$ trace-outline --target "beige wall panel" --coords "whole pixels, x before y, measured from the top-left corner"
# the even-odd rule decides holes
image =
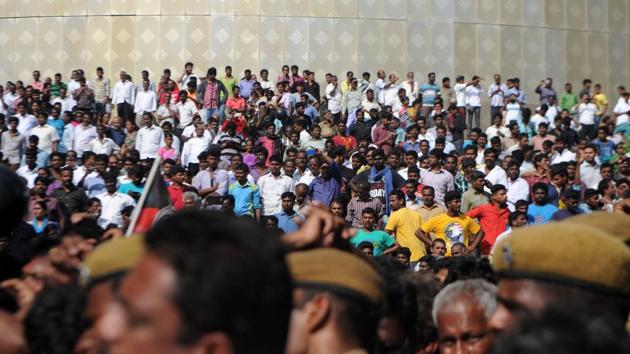
[[[121,15],[132,16],[138,14],[149,14],[153,11],[155,15],[159,13],[159,6],[160,0],[111,0],[111,13],[114,15]],[[152,8],[154,10],[149,10]]]
[[[477,17],[477,9],[476,11],[477,4],[477,0],[457,0],[454,4],[454,17],[455,21],[468,22],[474,22]]]
[[[37,8],[37,0],[10,0],[14,2],[14,16],[19,17],[25,17],[38,16],[39,12]],[[68,0],[63,0],[66,1]]]
[[[500,30],[499,26],[485,25],[479,25],[477,28],[477,57],[476,61],[477,67],[475,71],[477,74],[485,79],[484,86],[487,86],[495,73],[500,69],[500,57],[501,53]]]
[[[630,20],[627,16],[627,7],[630,6],[627,0],[608,0],[608,29],[612,31],[619,32],[628,32],[628,23]]]
[[[630,37],[620,34],[609,34],[608,75],[608,94],[610,95],[615,88],[620,85],[628,86],[628,82],[630,81],[630,64],[628,61],[628,52],[629,48],[627,39]],[[616,96],[608,96],[612,98]]]
[[[587,28],[590,30],[604,31],[607,27],[606,23],[607,11],[607,4],[608,0],[587,0]]]
[[[308,31],[309,24],[307,18],[297,17],[286,17],[284,28],[285,32],[285,48],[286,52],[285,57],[285,62],[288,63],[298,65],[301,71],[306,68],[310,68],[309,52]],[[281,69],[281,66],[276,66],[277,71]]]
[[[433,0],[431,5],[431,9],[432,17],[435,21],[440,22],[445,22],[452,23],[454,18],[454,0]],[[428,7],[426,11],[428,12]],[[422,0],[419,1],[422,2]]]
[[[587,33],[587,48],[589,49],[587,52],[587,64],[590,69],[589,77],[595,82],[599,82],[604,87],[608,87],[608,70],[607,66],[608,62],[608,35],[603,33]]]
[[[477,64],[476,63],[476,49],[477,45],[476,40],[476,29],[474,25],[466,24],[461,24],[455,23],[454,32],[454,70],[456,74],[462,74],[468,77],[472,76],[475,72]]]
[[[573,29],[586,29],[586,0],[570,0],[567,5],[566,13],[567,15],[566,23],[568,28]]]
[[[567,80],[577,83],[582,81],[587,76],[589,71],[586,65],[586,54],[587,50],[586,43],[586,37],[584,32],[574,31],[567,31],[567,53],[566,51],[567,58]]]
[[[6,80],[15,80],[17,72],[13,65],[14,61],[15,47],[16,38],[15,33],[16,28],[14,24],[15,20],[12,18],[0,18],[0,52],[5,53],[5,55],[0,55],[0,85],[5,85]]]
[[[334,3],[338,0],[310,0],[310,16],[319,17],[332,17],[334,14]]]
[[[211,50],[210,51],[211,58],[210,63],[218,68],[223,68],[227,65],[234,65],[234,38],[236,34],[234,23],[234,17],[226,16],[213,16],[211,19],[211,24],[212,38],[210,46]],[[223,76],[223,70],[218,70]]]
[[[406,18],[406,14],[407,8],[406,2],[403,0],[383,0],[382,5],[382,18],[387,19],[396,20],[400,20]]]
[[[160,28],[160,70],[167,68],[169,68],[173,74],[180,72],[183,65],[190,57],[185,50],[186,39],[184,16],[162,16],[160,19],[161,23]]]
[[[137,36],[136,31],[136,16],[121,16],[119,17],[114,17],[112,21],[112,35],[111,39],[112,47],[112,51],[111,58],[112,66],[116,71],[125,70],[131,75],[134,82],[138,82],[139,78],[135,72],[135,68],[137,57],[137,53],[135,49]]]
[[[454,75],[453,67],[454,45],[453,36],[454,27],[452,23],[441,23],[432,29],[431,42],[431,64],[426,66],[423,71],[423,74],[433,70],[439,79],[444,76],[450,76],[454,85],[453,75]]]
[[[47,0],[45,1],[37,1],[37,3],[31,6],[36,7],[37,16],[62,16],[63,12],[64,0]]]
[[[281,67],[285,62],[287,46],[285,48],[285,35],[289,37],[287,42],[292,46],[298,46],[302,47],[308,40],[308,32],[303,30],[289,31],[285,31],[286,18],[278,17],[261,17],[260,22],[260,45],[259,52],[260,68],[266,68],[269,72],[270,81],[275,81],[275,79],[280,73]]]
[[[272,17],[285,16],[286,14],[287,0],[260,0],[260,14],[264,16],[274,16]]]
[[[63,71],[69,75],[72,69],[81,68],[88,73],[95,68],[85,67],[87,51],[86,53],[87,45],[85,33],[86,33],[86,23],[87,21],[85,17],[65,17],[62,25],[63,35],[63,39],[61,55],[61,59],[63,62]]]
[[[566,32],[565,30],[547,29],[545,32],[545,76],[554,77],[554,85],[558,91],[562,89],[566,79]]]
[[[383,42],[382,53],[382,63],[383,67],[387,72],[394,71],[399,74],[404,71],[407,61],[406,55],[407,51],[407,31],[405,22],[401,21],[382,21],[381,26]]]
[[[193,59],[194,67],[194,71],[197,75],[206,76],[207,69],[212,66],[211,63],[210,56],[211,38],[212,34],[211,30],[210,17],[202,16],[186,17],[185,29],[186,37],[186,47],[190,52]],[[183,63],[179,66],[183,68]]]
[[[545,20],[546,26],[552,27],[561,28],[565,26],[565,0],[546,0],[545,5]],[[571,0],[568,1],[571,2]]]
[[[234,69],[239,71],[234,73],[237,77],[242,78],[244,69],[249,69],[258,76],[258,69],[260,65],[259,56],[259,43],[257,39],[259,37],[260,25],[259,21],[261,17],[255,16],[241,16],[236,18],[236,28],[238,28],[238,34],[235,38],[234,47],[234,53],[235,57],[234,64]]]
[[[523,19],[522,23],[527,26],[543,26],[545,22],[545,11],[544,7],[545,5],[544,0],[523,0],[522,4],[523,8],[523,12],[522,13]]]
[[[526,28],[523,32],[522,70],[521,87],[525,91],[527,96],[532,97],[533,91],[541,80],[545,78],[545,63],[544,40],[544,30],[536,28]],[[538,102],[533,98],[528,99],[528,103]]]
[[[411,1],[407,3],[407,10],[406,17],[408,21],[416,22],[419,21],[427,21],[431,19],[431,18],[444,17],[444,15],[433,16],[432,12],[433,8],[433,0],[417,0],[415,1]]]
[[[373,19],[382,18],[382,0],[358,0],[358,18]]]
[[[287,16],[298,17],[304,17],[311,16],[310,0],[286,0],[286,12]]]
[[[339,17],[356,18],[358,15],[358,0],[337,0],[334,4],[334,17]],[[405,6],[406,8],[406,3],[398,5],[401,7]]]
[[[63,8],[63,16],[83,16],[87,14],[87,10],[88,2],[85,0],[62,0]]]
[[[34,54],[37,56],[38,62],[37,66],[41,72],[42,78],[49,77],[53,78],[55,72],[58,72],[66,58],[67,54],[61,50],[65,47],[63,32],[62,17],[45,17],[43,18],[38,18],[37,28],[38,30],[36,50]],[[71,37],[79,42],[81,35],[79,34],[84,32],[84,28],[67,28],[68,32],[75,30],[74,34],[79,37]],[[81,20],[86,21],[83,17]]]
[[[235,0],[209,0],[211,4],[210,9],[212,15],[234,15],[235,11]]]
[[[236,15],[240,15],[255,16],[260,15],[261,0],[235,0],[235,11]]]
[[[160,60],[160,39],[161,35],[160,28],[160,17],[156,16],[143,16],[137,18],[136,22],[135,47],[134,51],[130,54],[134,59],[136,65],[132,75],[135,82],[139,83],[141,76],[141,70],[149,70],[151,80],[158,81],[161,73]],[[175,71],[172,75],[176,76],[179,71]]]
[[[111,1],[113,0],[87,0],[87,15],[110,15],[112,10]]]
[[[14,75],[12,79],[19,79],[25,81],[25,83],[32,81],[32,71],[38,67],[37,55],[36,57],[35,52],[37,45],[37,18],[15,18],[15,29],[14,33],[15,37],[14,56]]]
[[[500,12],[501,16],[501,23],[513,25],[520,25],[522,21],[522,12],[523,8],[522,1],[528,1],[526,0],[501,0],[500,3],[501,8]]]
[[[157,14],[173,16],[178,15],[184,15],[186,12],[186,5],[184,1],[178,0],[160,0],[159,7],[155,4],[152,9],[147,9],[147,14]],[[157,9],[159,9],[159,13],[154,12]],[[154,1],[150,0],[148,1]]]
[[[93,70],[99,66],[103,67],[106,76],[112,79],[117,77],[117,71],[121,68],[112,67],[111,62],[111,25],[112,19],[109,17],[100,17],[88,17],[86,25],[86,68]],[[64,76],[70,74],[68,71]]]
[[[13,0],[0,0],[0,17],[4,18],[5,17],[11,17],[15,16],[15,5],[18,3]]]
[[[522,73],[521,69],[522,65],[522,53],[523,47],[522,28],[518,27],[506,27],[508,26],[502,28],[500,36],[501,44],[501,62],[500,71],[505,79],[512,77],[522,77]]]
[[[422,21],[409,21],[407,28],[407,39],[408,37],[407,50],[408,66],[404,68],[404,71],[414,71],[425,72],[437,62],[436,53],[431,50],[432,44],[431,26],[428,22]]]
[[[358,41],[358,20],[352,19],[335,19],[333,23],[334,47],[333,45],[334,61],[333,71],[340,75],[348,70],[353,71],[355,75],[361,77],[357,74],[358,62],[358,52],[359,48]]]
[[[203,15],[210,15],[210,0],[186,0],[185,11],[187,15],[192,15],[196,16]]]
[[[325,18],[310,18],[309,23],[308,39],[309,47],[309,59],[314,72],[321,82],[322,78],[325,73],[330,71],[334,64],[332,59],[333,45],[333,30],[332,26],[333,20]]]
[[[361,72],[366,71],[371,72],[373,80],[376,80],[376,71],[381,68],[382,58],[381,60],[382,50],[382,40],[379,20],[373,20],[359,20],[358,39],[358,45],[359,49],[358,54],[358,67]],[[414,61],[418,57],[414,55],[419,52],[414,51],[412,57]],[[425,39],[423,43],[427,43]]]
[[[477,19],[481,22],[492,23],[496,23],[499,21],[501,5],[500,4],[501,0],[479,0],[477,4]]]

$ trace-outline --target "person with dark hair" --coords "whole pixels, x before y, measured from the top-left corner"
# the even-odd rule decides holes
[[[597,146],[590,144],[585,147],[582,151],[581,157],[578,161],[579,174],[580,180],[585,184],[587,188],[597,189],[599,183],[602,179],[600,171],[600,165],[595,159],[597,151]]]
[[[490,202],[490,194],[485,191],[484,187],[486,184],[486,177],[484,173],[480,171],[475,171],[471,173],[470,182],[470,189],[462,194],[462,202],[461,211],[465,213],[477,207],[478,206],[486,204]]]
[[[72,353],[75,345],[80,336],[83,329],[81,318],[85,300],[84,295],[75,284],[48,288],[38,295],[24,321],[24,331],[30,354],[53,354]]]
[[[78,212],[83,210],[86,204],[88,198],[87,197],[84,188],[76,187],[73,182],[73,171],[71,167],[64,167],[61,171],[61,180],[62,186],[54,190],[51,196],[55,198],[60,202],[62,208],[63,214],[68,217],[74,212]]]
[[[574,190],[569,189],[563,192],[562,199],[566,208],[557,210],[552,216],[550,220],[560,221],[573,216],[578,215],[584,213],[579,207],[580,197],[580,193]]]
[[[542,224],[546,223],[550,221],[553,215],[558,209],[557,207],[552,204],[548,202],[548,185],[542,182],[538,182],[533,185],[531,189],[533,196],[533,201],[534,203],[529,206],[528,211],[529,215],[534,216],[534,224]]]
[[[481,253],[488,256],[495,243],[496,238],[505,231],[508,224],[509,212],[507,202],[507,192],[506,187],[500,184],[496,184],[491,187],[490,203],[479,206],[467,212],[466,215],[479,220],[480,225],[484,235],[481,245]]]
[[[292,354],[311,352],[364,352],[372,350],[380,316],[380,305],[384,302],[383,279],[368,260],[351,253],[332,248],[320,248],[308,251],[295,252],[288,254],[288,263],[295,286],[293,293],[294,304],[290,323],[289,338],[285,353]]]
[[[210,121],[213,117],[217,116],[220,124],[223,119],[223,111],[226,99],[231,94],[228,90],[223,82],[216,79],[217,72],[215,67],[210,67],[207,72],[206,78],[202,80],[197,91],[196,102],[204,108],[206,113],[205,120],[206,122]]]
[[[421,227],[416,232],[416,236],[428,246],[430,247],[433,241],[431,235],[432,234],[437,238],[445,240],[447,247],[447,252],[446,256],[450,256],[450,251],[452,243],[457,242],[461,242],[467,245],[468,252],[475,250],[482,239],[484,234],[479,225],[471,218],[460,212],[461,204],[461,195],[455,191],[448,191],[445,196],[445,202],[447,209],[447,213],[436,216],[424,222]]]
[[[579,206],[580,210],[585,213],[589,214],[594,212],[603,211],[603,204],[600,200],[600,196],[598,191],[594,189],[587,189],[584,191],[583,202]]]
[[[135,206],[135,200],[130,195],[119,192],[116,189],[116,176],[110,172],[105,174],[103,178],[106,191],[96,196],[102,202],[102,208],[101,217],[109,224],[114,224],[121,228],[123,222],[121,213],[122,209],[128,206]]]
[[[304,216],[298,213],[294,210],[295,200],[296,198],[293,192],[288,191],[281,194],[280,198],[282,211],[274,215],[278,220],[278,228],[287,233],[295,231],[299,228],[298,222],[304,220]]]
[[[385,163],[385,152],[381,149],[375,149],[372,153],[374,164],[370,169],[360,173],[355,176],[352,183],[357,183],[360,181],[366,181],[370,186],[370,194],[372,197],[379,198],[385,206],[385,214],[389,214],[391,209],[388,197],[392,191],[402,188],[404,185],[404,179],[397,173],[389,168]]]
[[[260,195],[262,203],[262,214],[266,216],[271,215],[275,215],[279,213],[283,210],[282,203],[282,195],[287,192],[295,192],[295,181],[290,177],[281,173],[282,167],[282,154],[274,154],[269,159],[269,173],[266,174],[258,178],[257,185],[260,191]]]
[[[397,243],[402,247],[408,248],[411,252],[410,261],[415,263],[418,259],[426,254],[426,249],[420,240],[416,237],[415,232],[422,224],[423,220],[419,213],[405,207],[405,194],[400,190],[393,190],[389,196],[389,200],[392,211],[388,219],[384,230],[389,234],[394,237]]]
[[[373,256],[379,256],[383,254],[390,254],[397,250],[400,246],[393,237],[383,231],[375,229],[378,215],[374,209],[368,207],[362,210],[362,228],[357,231],[356,235],[350,239],[350,243],[359,249],[358,245],[364,242],[370,242],[373,246]]]
[[[132,181],[128,183],[122,184],[118,187],[118,192],[129,195],[130,196],[137,201],[140,197],[144,190],[145,183],[143,183],[145,175],[145,169],[143,165],[138,164],[133,166],[129,172],[129,177]]]
[[[431,254],[431,256],[435,258],[435,259],[439,259],[444,257],[447,251],[446,246],[446,244],[444,240],[439,238],[437,238],[432,241],[432,244],[430,248]]]
[[[467,249],[466,245],[461,242],[456,242],[452,244],[451,249],[451,256],[454,257],[459,257],[466,256],[467,254]]]
[[[430,186],[434,188],[435,192],[435,199],[438,204],[444,204],[444,195],[449,191],[454,190],[454,177],[449,172],[442,168],[442,163],[443,153],[437,149],[432,149],[429,153],[428,157],[430,168],[427,170],[422,170],[420,182],[425,186]]]
[[[238,165],[234,171],[236,181],[229,186],[228,190],[228,194],[233,196],[235,200],[234,211],[236,216],[243,216],[254,217],[259,222],[261,215],[261,204],[259,187],[255,184],[248,181],[247,177],[250,169],[244,164],[242,163]]]
[[[159,221],[146,235],[146,251],[121,283],[118,298],[121,305],[108,312],[112,330],[105,339],[112,353],[192,353],[196,352],[265,353],[281,353],[285,348],[291,310],[291,281],[285,261],[285,255],[279,238],[272,237],[254,223],[213,212],[203,211],[187,211]]]
[[[94,156],[94,169],[86,169],[86,173],[78,184],[86,190],[88,197],[94,197],[106,191],[106,188],[104,182],[104,177],[107,172],[107,165],[109,161],[108,155],[103,154],[99,154]]]
[[[133,105],[135,101],[134,92],[134,85],[128,78],[128,74],[124,70],[119,73],[120,81],[115,84],[112,92],[112,96],[111,100],[112,104],[116,105],[118,116],[122,118],[125,121],[133,120]]]

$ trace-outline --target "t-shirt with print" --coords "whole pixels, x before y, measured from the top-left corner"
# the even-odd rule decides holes
[[[355,177],[354,182],[363,181],[368,183],[370,187],[370,196],[373,198],[378,198],[385,206],[387,197],[385,186],[385,182],[383,178],[379,179],[373,179],[371,176],[370,169],[360,173]],[[392,175],[393,185],[394,190],[402,188],[404,185],[405,181],[399,174],[392,171]]]
[[[446,242],[447,250],[446,256],[450,256],[451,245],[457,242],[461,242],[468,246],[469,244],[469,236],[476,234],[480,231],[480,226],[471,218],[463,214],[454,217],[450,216],[446,213],[433,217],[422,224],[421,229],[427,234],[433,233],[436,238],[442,239]]]
[[[395,239],[385,232],[384,231],[376,230],[369,232],[362,229],[357,231],[356,235],[350,239],[350,243],[355,247],[358,247],[359,244],[363,242],[370,242],[374,246],[373,253],[374,256],[378,256],[382,254],[388,248],[392,247],[395,243]]]

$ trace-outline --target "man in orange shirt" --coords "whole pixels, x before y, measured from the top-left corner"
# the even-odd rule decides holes
[[[506,230],[510,213],[507,204],[507,191],[506,187],[500,184],[496,184],[491,187],[490,203],[481,205],[473,209],[466,213],[467,216],[478,219],[482,230],[485,236],[481,243],[481,251],[483,255],[489,255],[497,237]]]

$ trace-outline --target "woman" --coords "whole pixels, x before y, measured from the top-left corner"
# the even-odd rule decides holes
[[[29,221],[29,224],[32,225],[35,231],[36,235],[40,237],[51,236],[52,233],[56,235],[59,229],[59,224],[48,219],[48,209],[46,201],[36,201],[32,209],[33,213],[33,219]]]
[[[548,184],[551,182],[551,175],[548,156],[544,154],[540,153],[535,155],[533,160],[534,168],[536,168],[532,171],[528,171],[521,174],[521,177],[525,179],[531,187],[534,183],[541,182]]]
[[[126,130],[126,135],[124,141],[124,146],[126,150],[130,150],[135,149],[135,144],[138,131],[138,128],[134,121],[130,120],[129,120],[125,122]]]

